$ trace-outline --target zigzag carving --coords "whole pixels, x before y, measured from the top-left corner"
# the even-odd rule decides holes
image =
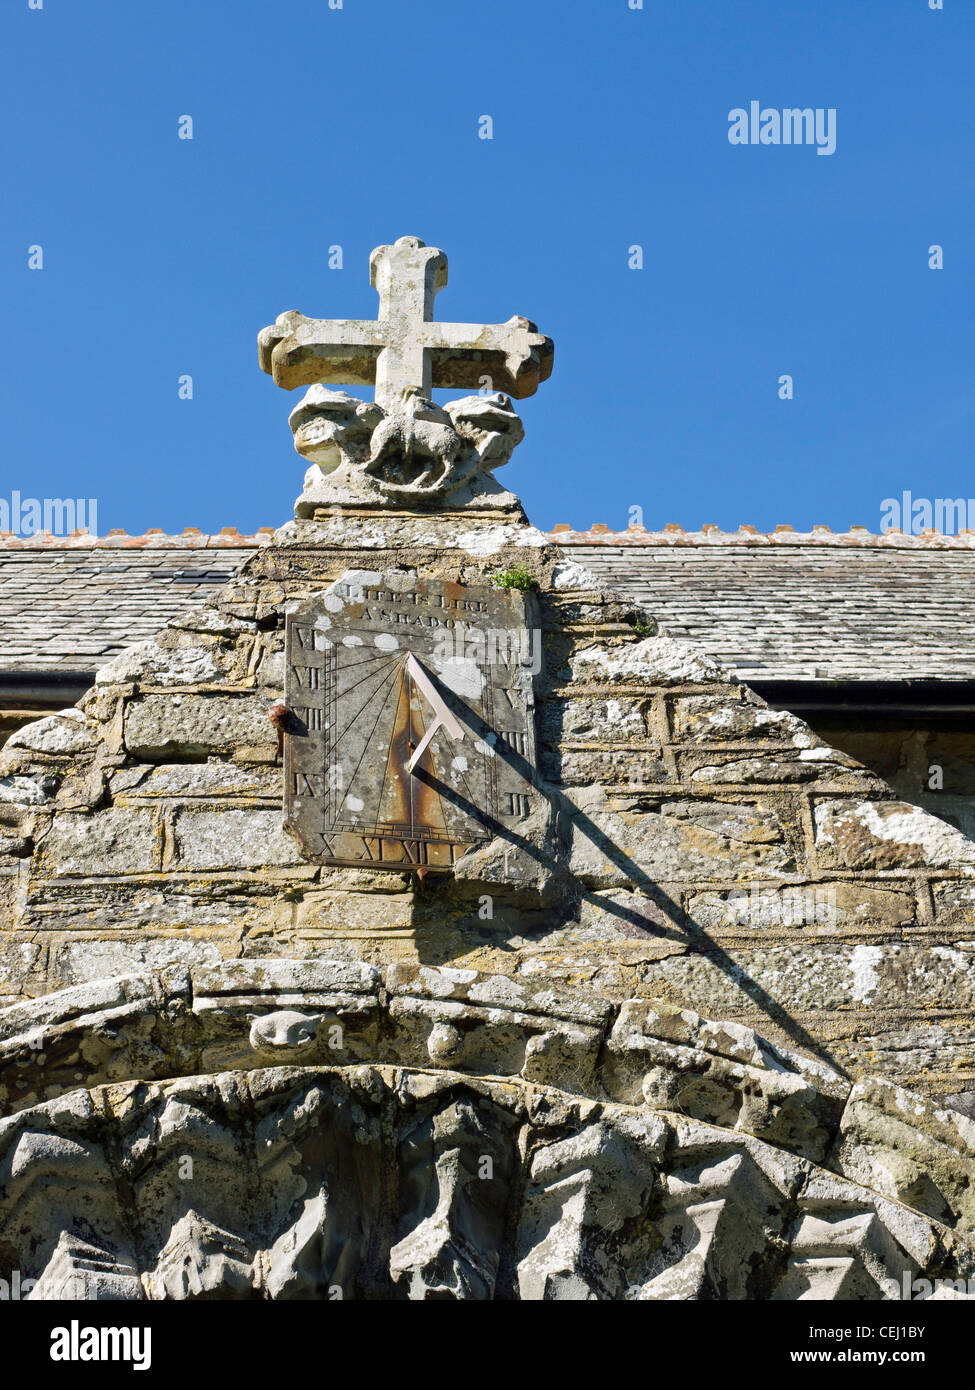
[[[657,1110],[578,1099],[551,1087],[369,1065],[333,1068],[284,1067],[84,1090],[23,1110],[0,1124],[0,1261],[36,1282],[30,1298],[591,1300],[896,1298],[904,1277],[969,1279],[975,1276],[975,1249],[937,1221],[749,1135]]]

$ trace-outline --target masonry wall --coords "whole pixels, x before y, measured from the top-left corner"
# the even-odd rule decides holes
[[[75,716],[53,716],[18,732],[0,755],[0,1005],[39,996],[79,981],[175,964],[214,965],[240,957],[307,956],[470,969],[590,992],[608,999],[661,999],[715,1018],[732,1019],[854,1076],[878,1072],[967,1108],[975,1079],[975,843],[914,807],[846,754],[832,752],[794,716],[772,711],[731,676],[670,639],[642,635],[653,618],[610,594],[530,527],[489,516],[479,523],[447,516],[333,520],[290,525],[208,604],[110,662]],[[429,878],[422,888],[411,875],[306,864],[281,824],[281,776],[266,707],[283,692],[283,613],[350,568],[411,568],[424,575],[478,583],[514,563],[528,567],[539,582],[545,649],[537,713],[543,805],[513,857],[495,841],[450,878]]]
[[[807,716],[807,721],[826,742],[845,751],[887,782],[899,795],[963,831],[970,838],[975,836],[975,730],[960,721],[947,719],[933,711],[930,717],[914,719],[874,715],[857,719],[835,714]]]

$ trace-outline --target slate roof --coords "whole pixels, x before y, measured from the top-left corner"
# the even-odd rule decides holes
[[[751,682],[847,680],[859,681],[960,680],[975,678],[975,625],[970,621],[975,590],[975,531],[948,537],[931,531],[915,537],[892,531],[876,536],[861,528],[834,534],[824,527],[800,534],[785,526],[765,535],[748,526],[727,534],[712,526],[691,534],[676,526],[654,533],[637,528],[615,533],[602,526],[583,533],[557,527],[553,537],[570,555],[608,583],[632,596],[654,614],[662,632],[689,641]]]
[[[654,613],[663,633],[685,639],[753,681],[900,680],[923,678],[947,681],[975,678],[975,631],[971,619],[975,582],[975,533],[874,536],[859,527],[839,535],[820,527],[807,534],[781,527],[766,536],[746,526],[731,534],[710,526],[692,534],[672,525],[661,531],[556,528],[550,537],[606,583],[631,595]],[[246,537],[229,528],[213,537],[191,530],[174,537],[153,531],[137,538],[114,532],[95,541],[85,536],[22,539],[0,534],[0,672],[93,670],[130,642],[151,636],[174,615],[205,598],[273,536],[271,527]]]
[[[153,532],[137,538],[114,532],[93,542],[86,537],[19,539],[0,535],[0,673],[39,670],[52,672],[93,671],[129,643],[151,637],[173,617],[200,602],[235,573],[274,532],[269,528],[255,536],[243,536],[229,530],[211,537],[194,530],[175,537]]]

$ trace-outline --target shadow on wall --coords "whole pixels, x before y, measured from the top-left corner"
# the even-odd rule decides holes
[[[811,729],[828,744],[850,755],[889,784],[904,800],[919,806],[975,840],[975,728],[970,717],[956,718],[940,713],[908,723],[903,717],[874,714],[868,720],[803,710],[801,716]]]
[[[827,1064],[846,1078],[848,1074],[821,1041],[816,1039],[726,952],[710,935],[594,822],[551,785],[536,784],[537,790],[550,801],[556,843],[545,848],[501,823],[492,821],[446,784],[422,774],[435,785],[437,791],[469,815],[477,814],[497,836],[548,870],[561,867],[553,863],[552,848],[562,861],[561,897],[558,920],[561,926],[587,902],[617,919],[627,935],[647,936],[671,940],[707,959],[753,1002],[787,1037],[790,1043]],[[636,891],[646,896],[649,911],[620,904],[587,888],[564,868],[568,861],[568,845],[563,837],[571,823],[582,832],[605,859],[620,871]],[[415,936],[419,958],[427,965],[441,965],[453,958],[453,946],[419,930]],[[414,916],[423,919],[427,908],[443,902],[437,879],[427,879],[431,887],[429,899],[418,894],[414,901]],[[533,771],[526,761],[506,748],[502,754],[523,776],[530,777]],[[455,885],[444,880],[443,894],[449,895]],[[474,885],[483,894],[485,884]],[[547,914],[538,913],[543,923]],[[537,906],[544,910],[544,899]]]

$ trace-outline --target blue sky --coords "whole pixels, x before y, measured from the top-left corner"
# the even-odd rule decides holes
[[[289,517],[305,466],[293,451],[286,415],[300,394],[283,392],[257,369],[256,332],[288,307],[319,317],[374,317],[367,261],[371,247],[409,233],[447,250],[451,282],[437,299],[438,318],[493,322],[525,314],[557,343],[553,377],[519,406],[528,436],[499,477],[521,495],[535,523],[625,526],[637,505],[647,525],[879,526],[881,500],[895,494],[973,496],[973,94],[975,2],[956,0],[806,0],[622,0],[345,0],[337,11],[324,0],[42,0],[5,1],[0,21],[4,188],[0,276],[6,323],[0,370],[3,446],[0,496],[96,496],[100,530],[277,525]],[[836,108],[837,152],[821,157],[812,146],[732,146],[727,113],[755,99],[764,107]],[[928,269],[929,245],[944,246],[944,270]],[[328,270],[327,247],[342,245],[344,269]],[[179,117],[193,116],[193,141],[177,139]],[[44,270],[27,269],[31,245],[43,246]],[[478,117],[493,117],[494,140],[478,139]],[[628,269],[628,247],[642,245],[644,269]],[[193,400],[178,399],[180,375],[193,375]],[[781,375],[794,377],[794,400],[779,399]]]

